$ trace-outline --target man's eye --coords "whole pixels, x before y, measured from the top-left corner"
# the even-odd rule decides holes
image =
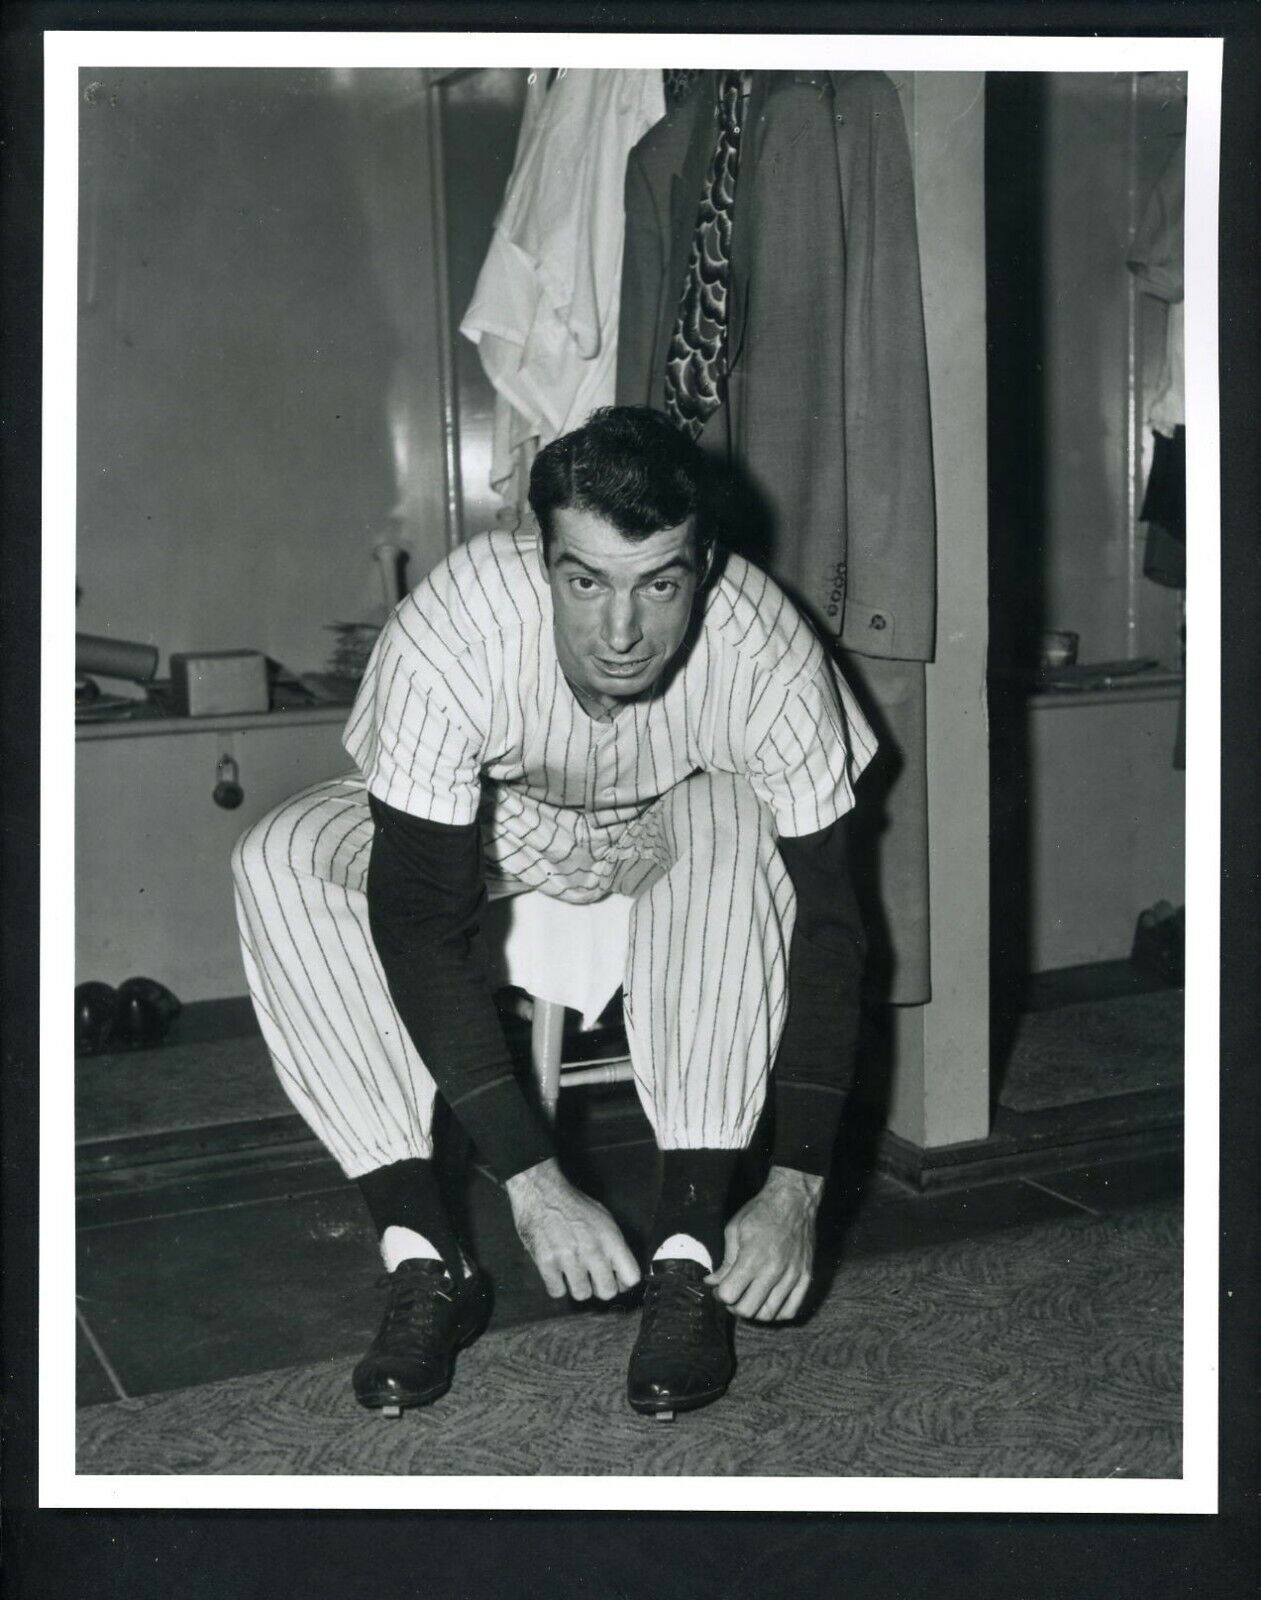
[[[678,592],[679,585],[675,580],[659,579],[653,581],[647,588],[647,592],[654,598],[668,599]]]
[[[575,592],[585,595],[593,594],[597,590],[598,586],[595,580],[586,576],[578,575],[570,578],[570,586]]]

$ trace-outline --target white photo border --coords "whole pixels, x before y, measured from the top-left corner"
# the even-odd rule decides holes
[[[756,1511],[760,1512],[1211,1513],[1217,1511],[1219,1114],[1218,1051],[1220,796],[1220,525],[1218,389],[1218,177],[1222,41],[1218,38],[675,34],[101,31],[45,32],[45,92],[42,697],[40,1058],[39,1505],[52,1508]],[[79,1474],[75,1466],[75,1397],[69,1385],[49,1378],[75,1369],[74,1194],[72,1099],[66,1086],[73,1045],[67,994],[72,983],[74,727],[65,713],[75,617],[65,600],[74,568],[79,68],[84,67],[437,67],[526,65],[659,67],[664,62],[739,68],[754,54],[765,69],[827,65],[890,71],[1185,72],[1188,84],[1185,276],[1188,518],[1194,528],[1186,615],[1195,642],[1187,668],[1187,899],[1186,1048],[1183,1477],[1171,1480],[886,1478],[357,1476]]]

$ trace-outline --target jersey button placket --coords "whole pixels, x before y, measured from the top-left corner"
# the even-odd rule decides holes
[[[590,746],[585,775],[585,790],[584,809],[590,813],[595,811],[599,769],[597,740],[593,738]]]
[[[618,723],[614,718],[606,730],[602,730],[595,752],[597,764],[596,768],[597,800],[608,802],[615,800],[617,793],[616,785],[607,780],[618,770],[618,756],[617,749]]]

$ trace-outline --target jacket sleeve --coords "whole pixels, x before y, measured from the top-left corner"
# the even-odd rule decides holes
[[[460,1121],[497,1177],[505,1180],[555,1153],[550,1133],[528,1102],[514,1072],[481,956],[479,925],[486,898],[478,823],[450,825],[407,814],[369,796],[375,826],[367,877],[369,928],[396,1009],[424,1063],[455,1116]]]
[[[866,940],[850,874],[844,816],[821,831],[795,838],[781,837],[778,847],[797,894],[797,915],[788,955],[788,1012],[773,1075],[774,1135],[772,1161],[821,1175],[828,1170],[842,1110],[854,1076]]]
[[[846,259],[844,350],[849,580],[841,645],[860,654],[929,661],[934,653],[936,598],[936,530],[927,362],[911,156],[897,91],[884,73],[833,74]]]

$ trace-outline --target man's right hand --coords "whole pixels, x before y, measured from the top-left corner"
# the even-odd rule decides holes
[[[561,1173],[555,1159],[548,1159],[508,1179],[505,1185],[517,1230],[540,1272],[549,1295],[558,1299],[567,1292],[579,1302],[596,1296],[607,1301],[640,1281],[640,1270],[610,1212],[576,1188]]]

